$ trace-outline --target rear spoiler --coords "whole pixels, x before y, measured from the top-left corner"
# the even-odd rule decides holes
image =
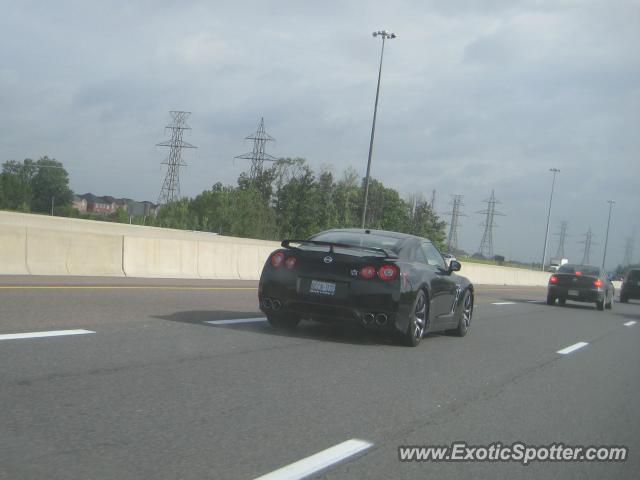
[[[290,245],[292,243],[307,244],[321,246],[329,246],[329,252],[334,254],[334,247],[348,249],[354,249],[363,251],[367,251],[383,255],[387,258],[393,259],[397,259],[398,255],[385,249],[374,247],[358,246],[346,244],[331,242],[311,240],[290,239],[282,240],[281,246],[285,248],[297,248]]]

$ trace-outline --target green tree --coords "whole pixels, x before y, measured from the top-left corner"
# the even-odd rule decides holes
[[[280,186],[276,192],[275,210],[278,228],[278,232],[281,237],[294,238],[304,238],[318,231],[323,208],[319,201],[319,190],[313,172],[303,159],[297,159],[289,165],[287,173],[288,181]]]
[[[24,162],[9,161],[2,164],[2,172],[0,175],[0,208],[29,212],[31,209],[33,195],[32,186],[32,180],[37,170],[35,163],[30,159],[25,159]]]
[[[39,212],[48,212],[51,210],[52,198],[56,207],[64,207],[70,205],[72,201],[73,194],[69,187],[69,179],[68,174],[61,163],[45,156],[36,161],[36,171],[31,180],[31,189],[33,193],[33,197],[31,207],[32,211]]]
[[[358,184],[359,174],[352,168],[348,168],[336,185],[334,195],[334,203],[336,210],[336,224],[329,227],[342,228],[352,228],[360,226],[361,218],[363,192]]]
[[[168,203],[160,207],[155,224],[162,227],[188,230],[197,229],[197,220],[190,210],[191,199],[185,198]]]
[[[234,236],[262,239],[274,239],[277,237],[276,232],[276,227],[275,216],[272,208],[264,201],[263,193],[256,186],[251,185],[245,188],[238,188],[234,190],[231,202],[234,212],[231,218],[230,234]]]
[[[429,203],[420,196],[414,196],[408,203],[410,206],[409,220],[406,232],[415,235],[428,238],[442,251],[444,247],[445,233],[446,222],[442,221],[433,211]]]

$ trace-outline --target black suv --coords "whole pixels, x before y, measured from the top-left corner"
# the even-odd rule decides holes
[[[629,299],[640,299],[640,269],[632,269],[627,272],[625,277],[621,288],[620,295],[620,301],[623,303],[627,303]]]

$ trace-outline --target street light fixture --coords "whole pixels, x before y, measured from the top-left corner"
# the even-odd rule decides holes
[[[554,191],[556,176],[561,171],[556,168],[552,168],[548,170],[553,173],[552,185],[549,204],[545,236],[541,269],[543,272],[545,265],[547,248],[548,244],[548,239],[550,220],[550,216],[552,207],[552,203]]]
[[[385,42],[388,39],[392,39],[396,38],[396,34],[384,30],[373,32],[373,37],[382,37],[382,43],[380,61],[375,102],[369,149],[366,176],[362,220],[362,228],[365,228],[366,217],[370,176],[370,172],[373,146],[378,103],[380,87],[383,58]]]
[[[607,249],[608,240],[610,224],[611,219],[612,209],[615,203],[615,201],[611,200],[607,200],[607,203],[609,203],[609,210],[607,226],[605,242],[603,258],[602,263],[602,270],[606,269],[605,268],[605,264]]]

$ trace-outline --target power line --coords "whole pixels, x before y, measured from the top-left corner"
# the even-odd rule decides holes
[[[458,250],[458,230],[461,225],[459,220],[461,216],[467,216],[461,212],[461,207],[465,205],[462,203],[463,195],[452,195],[452,210],[445,214],[451,216],[449,231],[447,237],[447,246],[449,253]],[[434,192],[434,197],[435,195],[435,189]]]
[[[163,204],[180,199],[180,167],[187,164],[182,163],[181,154],[183,148],[198,148],[182,140],[185,130],[192,130],[185,121],[192,112],[178,111],[169,111],[173,120],[172,124],[164,128],[171,130],[171,137],[169,141],[158,143],[157,146],[162,146],[169,147],[169,157],[162,163],[167,165],[167,171],[157,203]]]
[[[559,235],[559,241],[558,248],[555,255],[557,259],[565,258],[565,242],[567,237],[568,225],[568,221],[562,221],[560,225],[560,232],[555,235]]]
[[[245,138],[245,140],[253,140],[253,148],[251,152],[234,157],[235,158],[251,160],[250,174],[250,178],[253,179],[257,178],[263,172],[263,163],[266,161],[277,162],[277,158],[265,152],[265,149],[267,142],[272,142],[276,140],[265,132],[264,121],[262,117],[256,131]]]
[[[494,216],[506,216],[501,212],[497,211],[495,207],[500,202],[495,199],[494,191],[492,190],[490,198],[484,201],[487,205],[487,209],[476,212],[477,214],[486,214],[485,221],[481,226],[485,227],[482,239],[480,245],[479,253],[486,258],[493,258],[493,229],[499,225],[495,225]]]
[[[584,234],[585,240],[581,241],[580,243],[585,245],[584,250],[583,257],[580,265],[586,265],[590,264],[590,258],[591,250],[592,246],[597,244],[593,240],[594,236],[590,227],[587,232]]]
[[[633,260],[635,244],[636,240],[636,228],[634,227],[631,237],[627,237],[625,244],[625,250],[624,257],[622,265],[625,267],[633,264]]]

